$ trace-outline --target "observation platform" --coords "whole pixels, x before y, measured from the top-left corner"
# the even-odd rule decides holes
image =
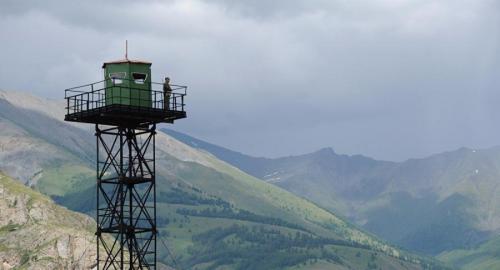
[[[169,84],[172,90],[169,94],[163,92],[163,83],[148,83],[139,87],[134,87],[129,84],[123,83],[123,80],[117,81],[109,79],[94,83],[67,89],[65,90],[66,108],[65,122],[66,121],[128,127],[132,128],[137,127],[160,123],[172,123],[176,120],[186,118],[184,98],[187,93],[187,87]]]

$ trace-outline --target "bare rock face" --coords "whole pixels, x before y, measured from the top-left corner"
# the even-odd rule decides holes
[[[73,212],[56,205],[47,197],[5,176],[0,173],[0,270],[7,269],[72,269],[79,270],[95,268],[96,252],[95,238],[92,232],[95,224],[92,219],[84,215]]]

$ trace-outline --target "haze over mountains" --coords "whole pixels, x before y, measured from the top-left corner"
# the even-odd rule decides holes
[[[433,255],[452,250],[472,248],[498,234],[500,227],[500,147],[479,150],[464,148],[420,159],[411,159],[404,162],[394,162],[380,161],[359,155],[353,156],[336,154],[331,148],[326,148],[310,154],[272,159],[252,157],[202,141],[181,133],[166,129],[165,132],[191,146],[202,149],[256,177],[290,191],[344,216],[368,230],[381,237],[411,250]]]
[[[169,244],[183,269],[332,269],[445,269],[440,263],[428,258],[417,256],[389,245],[385,241],[363,232],[337,216],[298,196],[249,175],[206,152],[191,147],[159,131],[157,138],[157,166],[158,222],[160,237]],[[58,203],[71,209],[92,215],[95,204],[95,174],[93,161],[95,148],[92,127],[72,125],[62,121],[64,104],[13,92],[0,92],[0,170],[22,182],[51,197]],[[158,248],[160,262],[171,265],[175,264],[164,248]]]

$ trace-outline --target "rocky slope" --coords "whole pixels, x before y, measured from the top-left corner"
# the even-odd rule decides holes
[[[96,251],[95,238],[93,232],[95,225],[94,221],[86,215],[75,213],[57,205],[49,198],[0,173],[0,257],[1,269],[91,269],[95,267]]]

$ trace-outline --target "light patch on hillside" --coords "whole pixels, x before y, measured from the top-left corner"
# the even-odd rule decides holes
[[[42,112],[58,120],[63,121],[64,117],[64,111],[65,105],[62,99],[60,101],[42,98],[34,96],[25,92],[17,91],[8,91],[0,90],[0,99],[4,99],[13,105],[20,108]]]

